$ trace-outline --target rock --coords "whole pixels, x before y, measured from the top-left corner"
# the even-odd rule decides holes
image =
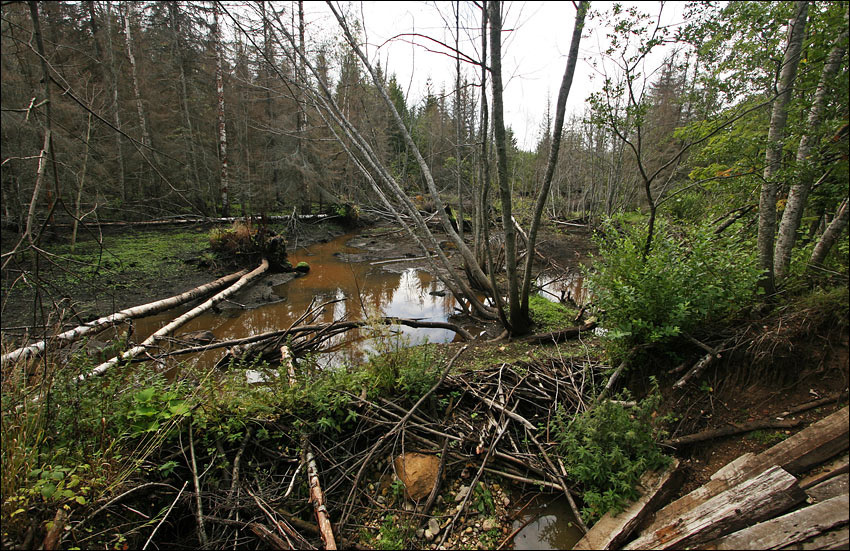
[[[482,530],[485,531],[489,531],[498,528],[499,524],[496,520],[492,519],[487,519],[483,522],[482,526]]]
[[[504,507],[508,507],[510,505],[511,501],[506,495],[502,500],[502,503]]]
[[[407,496],[414,501],[418,501],[430,494],[437,480],[440,460],[436,455],[413,453],[406,453],[396,457],[394,464],[396,472],[404,484]]]
[[[473,527],[469,526],[464,530],[465,535],[466,534],[471,534],[473,531]]]
[[[406,512],[411,512],[414,510],[415,506],[409,501],[405,501],[403,508]]]
[[[438,505],[440,505],[444,504],[445,500],[443,496],[442,495],[438,495],[436,499],[437,506]]]
[[[471,488],[468,486],[464,485],[459,488],[459,489],[456,495],[455,496],[454,501],[457,503],[461,502],[466,496]]]
[[[302,273],[306,273],[310,271],[310,267],[308,263],[304,261],[300,261],[293,269],[297,272]]]
[[[440,526],[439,521],[435,518],[432,517],[428,522],[428,528],[431,532],[431,533],[435,535],[439,534],[440,530]]]
[[[376,500],[376,502],[380,505],[384,505],[386,502],[386,500],[384,496],[378,496]]]
[[[417,529],[416,533],[416,537],[419,539],[421,539],[424,537],[425,531],[426,530],[419,528],[421,529]]]
[[[435,536],[429,529],[425,529],[424,531],[424,535],[425,539],[429,542],[433,540]]]

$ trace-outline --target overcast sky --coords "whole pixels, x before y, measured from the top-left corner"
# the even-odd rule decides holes
[[[520,147],[531,150],[535,147],[546,109],[547,93],[554,105],[565,67],[575,16],[575,8],[572,2],[562,1],[507,2],[503,28],[510,31],[503,34],[503,79],[505,83],[505,122],[513,128]],[[444,87],[447,94],[454,90],[455,59],[445,55],[445,49],[421,37],[397,36],[406,33],[419,33],[454,45],[454,5],[448,2],[402,1],[365,1],[346,4],[365,24],[369,55],[372,60],[380,59],[388,74],[395,73],[402,88],[408,92],[409,104],[421,101],[429,76],[436,94]],[[587,96],[602,85],[588,61],[592,58],[599,59],[605,44],[605,32],[597,27],[597,22],[587,19],[580,49],[580,59],[569,98],[567,112],[582,113]],[[460,50],[478,59],[480,45],[480,11],[467,5],[461,5]],[[320,6],[314,3],[307,18],[314,25],[335,31],[335,22],[328,16],[320,16]],[[676,23],[684,2],[666,2],[662,19],[667,23]],[[636,4],[643,10],[653,14],[658,14],[659,2],[621,2],[626,6]],[[592,2],[591,9],[608,10],[613,2]],[[660,64],[662,53],[658,54],[649,64]],[[461,66],[471,77],[475,67]],[[443,53],[429,52],[424,47],[429,48]]]

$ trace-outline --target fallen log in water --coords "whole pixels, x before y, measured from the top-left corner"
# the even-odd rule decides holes
[[[28,358],[33,355],[42,353],[48,343],[54,343],[59,346],[72,342],[88,334],[99,331],[125,320],[151,315],[171,308],[208,294],[229,284],[246,274],[247,270],[242,270],[185,292],[165,299],[141,305],[134,306],[84,324],[75,328],[47,338],[28,346],[17,349],[2,356],[0,363]]]
[[[155,332],[142,343],[101,364],[92,370],[91,375],[100,375],[119,362],[131,359],[138,354],[144,351],[159,338],[169,334],[187,322],[231,296],[267,271],[269,264],[267,260],[263,259],[262,263],[251,272],[242,276],[236,283],[212,297],[200,305],[179,317]],[[83,379],[89,375],[84,373],[78,378]]]

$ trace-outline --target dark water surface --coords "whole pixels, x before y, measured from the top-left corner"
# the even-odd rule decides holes
[[[581,531],[575,526],[575,518],[564,496],[553,498],[541,495],[538,499],[524,510],[522,515],[514,521],[513,530],[517,529],[531,518],[533,518],[514,538],[514,550],[544,550],[571,549],[578,542],[582,535]]]
[[[178,330],[178,334],[191,331],[210,330],[218,340],[235,339],[287,328],[311,306],[335,299],[343,299],[325,308],[312,323],[329,323],[335,320],[361,320],[379,316],[390,316],[431,321],[446,321],[455,311],[456,301],[437,278],[425,271],[408,268],[396,272],[385,270],[383,266],[398,268],[404,263],[373,265],[368,261],[348,262],[364,250],[346,245],[356,234],[346,234],[330,241],[299,249],[289,255],[292,265],[305,260],[311,268],[308,274],[273,288],[273,293],[281,300],[251,309],[224,309],[219,313],[209,311],[192,320]],[[369,329],[349,331],[333,343],[336,356],[324,359],[326,364],[361,360],[376,347],[375,341],[367,338]],[[455,339],[455,332],[443,329],[418,329],[392,326],[392,338],[399,335],[401,345],[449,342]],[[135,325],[134,340],[140,340],[189,308],[185,307],[138,320]],[[222,349],[195,355],[198,362],[216,362],[224,353]],[[390,249],[385,258],[395,258]],[[267,285],[261,280],[254,285]]]

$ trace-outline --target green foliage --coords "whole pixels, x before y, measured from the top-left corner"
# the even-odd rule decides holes
[[[716,320],[739,309],[751,300],[759,273],[753,248],[725,238],[717,238],[708,226],[684,229],[678,236],[669,224],[662,220],[658,221],[651,251],[644,260],[643,252],[646,228],[626,225],[618,231],[615,219],[605,222],[602,233],[595,236],[600,255],[587,277],[591,288],[596,297],[595,303],[604,313],[604,323],[611,330],[607,337],[615,355],[636,344],[660,342],[692,330],[700,324]]]
[[[476,486],[473,491],[472,503],[475,510],[477,510],[479,514],[492,515],[495,510],[495,506],[492,494],[487,486],[483,482],[479,482]]]
[[[628,408],[621,404],[607,400],[600,403],[593,409],[570,419],[559,408],[555,420],[555,433],[558,444],[558,451],[564,459],[569,477],[581,487],[584,504],[581,515],[586,523],[592,523],[609,510],[620,512],[627,502],[638,498],[637,485],[644,471],[660,469],[669,464],[670,459],[661,453],[655,442],[664,436],[653,423],[661,397],[654,379],[652,392],[635,407]],[[629,400],[630,396],[627,391],[620,396],[619,400]]]
[[[380,528],[379,537],[375,539],[374,544],[376,549],[383,550],[390,550],[403,549],[407,547],[406,542],[411,535],[412,529],[408,522],[399,522],[395,515],[386,515]]]
[[[788,438],[788,435],[779,431],[757,430],[750,433],[747,438],[762,445],[771,446],[780,442]]]
[[[549,300],[536,294],[529,296],[529,311],[531,319],[540,331],[551,331],[564,328],[573,324],[573,320],[577,313],[574,309],[569,308],[562,304],[555,302]]]

